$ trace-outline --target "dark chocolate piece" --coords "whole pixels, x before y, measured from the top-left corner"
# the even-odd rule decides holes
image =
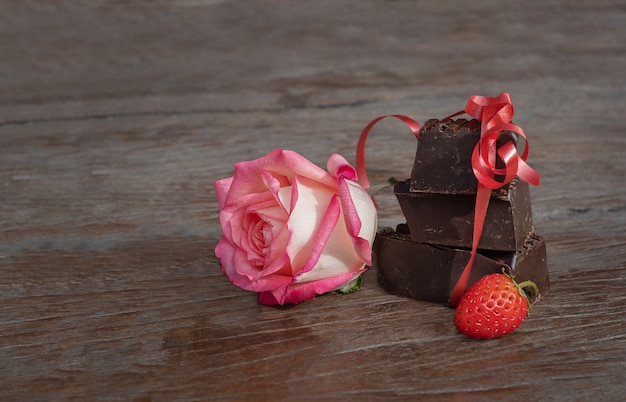
[[[447,303],[453,289],[469,259],[471,251],[463,249],[412,242],[406,225],[399,225],[397,232],[388,231],[377,234],[374,244],[374,265],[378,271],[378,279],[381,286],[390,293],[430,302]],[[527,280],[534,281],[539,290],[539,295],[530,301],[534,302],[549,290],[549,281],[545,242],[543,238],[533,235],[517,252],[479,251],[476,256],[468,283],[468,287],[485,275],[501,272],[503,267],[513,276],[518,283]]]
[[[426,122],[420,130],[418,144],[414,163],[411,175],[410,191],[417,192],[448,194],[475,194],[477,190],[477,180],[472,169],[471,157],[474,149],[480,138],[481,130],[481,123],[476,120],[456,119],[458,120],[446,119],[442,120],[432,119]],[[517,134],[506,130],[500,136],[496,144],[500,146],[509,141],[517,142]],[[504,167],[500,160],[496,160],[496,168]],[[496,182],[500,179],[496,176]]]
[[[476,195],[455,195],[435,193],[410,192],[408,180],[395,185],[394,191],[410,228],[412,241],[467,248],[472,248]],[[528,237],[533,231],[529,184],[517,178],[504,187],[492,192],[484,223],[484,227],[478,247],[483,249],[513,251],[522,247]]]

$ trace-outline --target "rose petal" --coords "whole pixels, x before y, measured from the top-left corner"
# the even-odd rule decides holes
[[[282,303],[278,301],[275,295],[270,291],[259,292],[257,302],[261,305],[270,305],[268,306],[282,305],[284,302],[284,297]]]
[[[240,162],[235,164],[235,169],[231,185],[224,203],[228,204],[241,197],[253,193],[258,193],[268,191],[264,181],[259,179],[263,171],[267,171],[273,174],[290,178],[296,175],[309,178],[315,181],[328,186],[334,186],[336,181],[330,174],[297,153],[289,150],[277,149],[260,158],[252,161]]]
[[[252,266],[255,266],[253,259],[258,259],[259,272],[256,278],[258,279],[250,278],[257,281],[260,277],[275,273],[286,275],[291,275],[291,264],[285,250],[289,238],[289,234],[287,226],[288,215],[273,199],[248,208],[246,215],[263,222],[257,224],[260,228],[249,227],[245,227],[242,233],[242,238],[240,242],[242,249],[246,250],[248,258]],[[263,244],[251,244],[249,239],[251,238]],[[254,230],[262,230],[262,233],[253,234]],[[259,209],[254,209],[258,207],[263,207]],[[262,237],[262,241],[258,238]]]
[[[297,275],[301,275],[313,269],[319,261],[324,250],[336,227],[339,218],[341,214],[340,202],[337,196],[333,196],[330,201],[318,226],[318,229],[310,240],[312,247],[309,253],[308,259]]]
[[[249,288],[254,286],[250,284],[260,281],[262,277],[276,273],[291,275],[291,267],[289,259],[284,252],[288,238],[288,233],[286,225],[288,214],[276,202],[270,192],[263,194],[250,195],[226,207],[222,212],[220,216],[223,221],[223,239],[229,243],[231,247],[239,250],[228,252],[233,255],[222,262],[223,267],[233,282],[241,283],[242,287]],[[269,227],[271,232],[264,249],[259,250],[259,245],[256,246],[250,243],[250,239],[261,234],[254,234],[254,226],[258,226],[257,230],[268,230],[262,228]],[[215,254],[223,260],[226,250],[224,241],[219,243]],[[245,277],[246,279],[236,279],[237,275]],[[246,205],[245,201],[250,201],[253,205]],[[263,233],[264,238],[269,233]]]
[[[352,239],[352,243],[358,255],[366,264],[371,265],[372,250],[371,251],[377,228],[377,213],[376,208],[369,194],[356,182],[339,177],[338,182],[338,187],[341,200],[342,209],[348,233]]]
[[[272,200],[263,204],[259,203],[253,211],[268,222],[281,222],[286,223],[289,217],[287,211],[275,202]]]
[[[285,211],[290,212],[290,202],[285,202],[285,193],[289,194],[291,191],[291,183],[287,181],[285,177],[277,177],[270,172],[266,171],[262,171],[262,176],[263,180],[267,187],[267,188],[274,198],[276,203],[278,203]]]
[[[295,304],[312,299],[318,295],[337,289],[347,283],[365,270],[361,270],[340,275],[313,282],[301,283],[290,285],[283,289],[283,288],[261,293],[258,300],[260,304],[272,305]]]
[[[295,280],[297,283],[318,281],[360,270],[364,267],[365,263],[356,252],[353,246],[353,242],[351,237],[347,232],[343,215],[340,216],[330,237],[327,241],[323,250],[312,269],[304,270],[296,275]]]
[[[214,183],[214,185],[217,195],[220,209],[224,207],[226,199],[232,183],[233,177],[229,177],[224,179],[218,180]]]
[[[338,189],[341,201],[341,205],[344,216],[346,220],[346,226],[349,234],[353,237],[357,237],[361,230],[361,220],[352,198],[353,196],[349,183],[342,176],[338,180]]]
[[[276,197],[277,201],[281,206],[287,213],[291,213],[292,207],[292,200],[294,191],[297,193],[297,191],[293,189],[293,186],[289,186],[281,188]],[[297,194],[296,195],[297,200]]]
[[[329,173],[333,176],[337,178],[343,177],[347,179],[355,181],[357,180],[357,176],[355,168],[350,165],[342,155],[334,153],[330,156],[327,163],[327,169]]]
[[[291,198],[292,208],[288,223],[290,238],[286,248],[286,252],[290,257],[292,269],[294,274],[300,271],[307,261],[313,247],[312,240],[317,232],[331,199],[334,195],[332,189],[326,186],[305,177],[295,176],[293,182],[293,186]]]
[[[272,194],[268,192],[258,194],[250,194],[224,206],[220,212],[220,222],[223,234],[233,242],[239,244],[242,229],[245,209],[252,205],[262,204],[267,202],[273,200]]]
[[[343,188],[340,184],[340,193],[342,190],[346,199],[348,214],[352,215],[349,219],[343,213],[324,249],[316,265],[311,271],[300,274],[296,279],[297,283],[317,281],[334,275],[361,270],[366,263],[371,265],[371,246],[375,236],[377,220],[375,208],[370,197],[357,183],[340,179],[339,182],[344,181]],[[363,234],[366,238],[352,235],[346,225],[362,213],[365,218],[357,235]]]
[[[282,275],[274,274],[262,276],[258,270],[250,265],[247,260],[244,252],[239,248],[235,247],[223,237],[218,243],[215,250],[216,256],[220,259],[222,270],[228,277],[232,283],[246,290],[260,292],[278,288],[283,288],[292,282],[293,278],[289,275]]]
[[[272,228],[272,230],[277,230],[277,232],[273,234],[273,238],[266,256],[264,263],[265,267],[262,273],[265,275],[273,273],[292,276],[291,262],[288,255],[284,252],[289,238],[288,230],[286,225],[283,225],[279,228]]]

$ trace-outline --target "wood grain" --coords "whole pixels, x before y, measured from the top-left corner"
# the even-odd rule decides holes
[[[530,1],[504,6],[499,2],[328,1],[312,2],[211,0],[76,2],[8,2],[0,6],[0,281],[0,396],[2,400],[281,400],[307,399],[374,400],[621,400],[626,390],[626,187],[626,141],[623,114],[626,103],[626,7],[617,0],[565,2]],[[453,309],[386,294],[377,284],[375,267],[366,273],[364,289],[350,295],[328,294],[296,306],[277,308],[257,305],[255,295],[230,285],[212,251],[221,236],[213,181],[231,175],[234,162],[258,157],[277,147],[296,150],[322,167],[330,152],[340,152],[352,161],[358,132],[375,116],[392,113],[408,114],[421,122],[461,110],[470,94],[496,95],[507,90],[516,106],[516,121],[531,138],[530,164],[542,174],[541,186],[531,189],[535,230],[547,239],[552,288],[516,334],[487,342],[473,341],[457,333],[452,321]],[[367,144],[371,182],[409,175],[416,143],[400,122],[377,125]],[[392,225],[403,219],[392,193],[378,196],[381,224]]]

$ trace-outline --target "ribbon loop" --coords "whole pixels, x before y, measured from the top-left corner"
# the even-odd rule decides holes
[[[509,93],[502,92],[501,94],[496,97],[476,96],[470,96],[467,104],[464,110],[468,115],[480,121],[485,124],[493,120],[496,114],[501,122],[508,122],[512,121],[514,111]]]
[[[370,186],[366,170],[365,155],[365,148],[367,137],[373,126],[381,120],[388,117],[393,117],[402,121],[411,129],[416,139],[418,139],[421,126],[418,122],[404,115],[386,115],[375,118],[365,127],[360,135],[357,145],[356,156],[356,167],[358,182],[364,189],[368,189]]]
[[[479,182],[492,189],[496,189],[505,185],[515,178],[516,175],[533,185],[539,185],[539,174],[535,171],[531,167],[524,163],[528,155],[529,147],[527,138],[523,130],[518,126],[511,123],[502,123],[504,124],[495,125],[481,133],[481,137],[474,150],[472,157],[472,167]],[[513,132],[525,139],[525,145],[521,156],[518,154],[517,145],[510,141],[498,146],[497,143],[499,137],[505,131]],[[497,162],[496,155],[500,158],[505,167],[498,167]],[[504,176],[504,180],[494,182],[496,176]],[[523,169],[519,168],[523,165]]]

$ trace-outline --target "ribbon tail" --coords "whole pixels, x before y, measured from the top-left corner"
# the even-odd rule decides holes
[[[453,290],[450,299],[450,305],[454,307],[457,306],[461,298],[465,292],[468,284],[472,267],[474,262],[484,225],[484,222],[491,194],[491,189],[483,185],[479,181],[476,199],[473,236],[471,256]]]
[[[451,119],[452,118],[463,114],[466,113],[465,110],[460,110],[462,111],[459,111],[450,115],[446,116],[443,120]]]
[[[523,180],[534,186],[538,186],[540,181],[540,174],[526,163],[524,159],[519,159],[519,166],[517,171],[517,175]]]

